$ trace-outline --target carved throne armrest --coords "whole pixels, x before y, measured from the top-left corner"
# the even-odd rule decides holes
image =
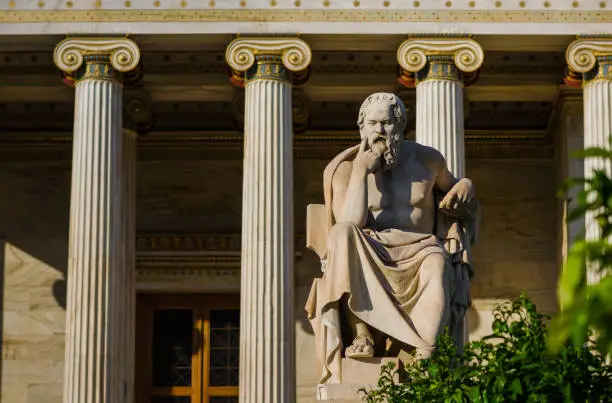
[[[317,254],[322,261],[325,261],[327,250],[327,240],[328,230],[325,204],[310,204],[307,206],[306,239],[306,246]]]

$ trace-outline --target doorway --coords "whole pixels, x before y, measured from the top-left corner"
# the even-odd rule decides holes
[[[136,403],[238,403],[239,331],[239,294],[139,294],[137,303],[136,366]]]

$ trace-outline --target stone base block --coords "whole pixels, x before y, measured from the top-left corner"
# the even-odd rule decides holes
[[[394,362],[396,366],[402,365],[399,358],[371,358],[357,359],[343,358],[341,363],[342,367],[342,383],[333,383],[319,384],[317,387],[317,400],[325,402],[342,403],[351,403],[362,402],[364,395],[357,392],[361,388],[368,388],[376,385],[380,376],[380,370],[381,366],[390,362]]]

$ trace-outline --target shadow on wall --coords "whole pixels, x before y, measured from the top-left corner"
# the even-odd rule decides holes
[[[316,253],[304,247],[301,251],[301,257],[295,261],[295,266],[296,280],[295,318],[303,332],[310,334],[314,333],[310,323],[307,318],[305,307],[314,278],[322,276],[320,260]]]
[[[71,170],[70,160],[48,161],[29,161],[25,164],[21,161],[5,161],[0,173],[4,202],[0,201],[0,231],[4,232],[5,254],[1,267],[3,282],[3,294],[6,300],[6,292],[14,287],[17,291],[22,287],[36,290],[29,293],[29,301],[31,311],[60,307],[65,310],[66,306],[66,287],[69,217]],[[37,301],[42,295],[46,298],[52,295],[55,300],[55,305],[50,301]]]
[[[33,311],[51,307],[50,301],[38,301],[37,298],[53,297],[55,307],[66,308],[67,268],[67,222],[64,228],[53,226],[58,233],[48,237],[42,234],[31,233],[20,236],[6,236],[3,240],[3,257],[1,265],[2,273],[2,284],[3,296],[6,300],[7,293],[30,290],[28,303]]]
[[[480,325],[480,317],[477,311],[473,305],[467,310],[466,315],[467,327],[468,335],[473,333],[479,329]]]

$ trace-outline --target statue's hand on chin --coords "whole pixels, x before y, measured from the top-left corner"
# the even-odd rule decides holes
[[[441,209],[446,213],[452,216],[462,216],[472,214],[474,200],[473,187],[471,181],[465,178],[458,181],[449,191],[441,201],[439,207]]]
[[[375,172],[381,165],[381,154],[377,153],[372,150],[367,148],[367,139],[364,138],[361,143],[359,150],[355,158],[354,163],[355,168],[364,173],[367,174]]]

